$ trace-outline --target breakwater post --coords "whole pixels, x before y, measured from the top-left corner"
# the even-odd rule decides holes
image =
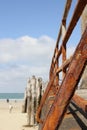
[[[34,126],[37,122],[36,123],[36,119],[35,115],[36,117],[36,112],[38,107],[40,103],[41,98],[45,88],[45,83],[43,82],[41,77],[37,78],[34,76],[32,76],[32,77],[28,79],[27,84],[27,86],[25,90],[24,100],[23,109],[22,111],[25,112],[27,112],[27,117],[28,125],[30,126]]]

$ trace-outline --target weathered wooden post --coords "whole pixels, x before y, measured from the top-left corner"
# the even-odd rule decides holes
[[[82,35],[87,25],[87,4],[82,14],[81,19],[81,27]],[[80,87],[82,89],[87,89],[87,65],[86,67],[83,74]]]
[[[33,78],[29,78],[27,82],[27,86],[25,90],[24,101],[23,108],[25,109],[22,111],[27,112],[28,115],[27,116],[28,125],[30,126],[34,126],[37,122],[36,121],[36,112],[42,96],[42,78],[37,78],[34,76],[31,77]]]
[[[42,78],[38,78],[36,84],[37,93],[36,98],[37,102],[36,103],[36,111],[38,107],[38,106],[40,103],[40,102],[42,95]]]
[[[35,123],[35,119],[36,105],[36,80],[35,76],[32,76],[31,80],[30,84],[31,82],[30,86],[32,87],[30,87],[31,91],[31,114],[30,112],[31,116],[31,125],[34,125]]]
[[[86,28],[87,24],[87,4],[82,14],[81,19],[81,28],[82,34]]]
[[[27,108],[28,118],[27,116],[28,125],[32,125],[31,120],[31,116],[32,106],[31,108],[32,100],[32,96],[31,89],[30,78],[27,83],[27,90],[26,88],[27,92],[27,98],[26,96],[27,100]]]

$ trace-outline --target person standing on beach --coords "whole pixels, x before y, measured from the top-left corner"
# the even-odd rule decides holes
[[[13,107],[10,103],[9,105],[9,113],[11,113],[13,108]]]
[[[6,103],[9,103],[9,99],[5,100],[8,102]]]

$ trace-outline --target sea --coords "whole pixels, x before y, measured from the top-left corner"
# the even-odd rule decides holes
[[[24,93],[0,93],[0,100],[8,99],[17,100],[15,99],[20,100],[24,98]]]

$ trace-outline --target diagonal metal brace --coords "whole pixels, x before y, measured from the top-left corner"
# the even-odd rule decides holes
[[[87,60],[87,27],[80,41],[72,58],[72,60],[69,66],[69,69],[61,85],[57,95],[56,94],[55,100],[45,120],[43,123],[43,125],[42,130],[54,130],[58,129],[61,123],[68,106],[73,96],[77,85],[84,70]]]

